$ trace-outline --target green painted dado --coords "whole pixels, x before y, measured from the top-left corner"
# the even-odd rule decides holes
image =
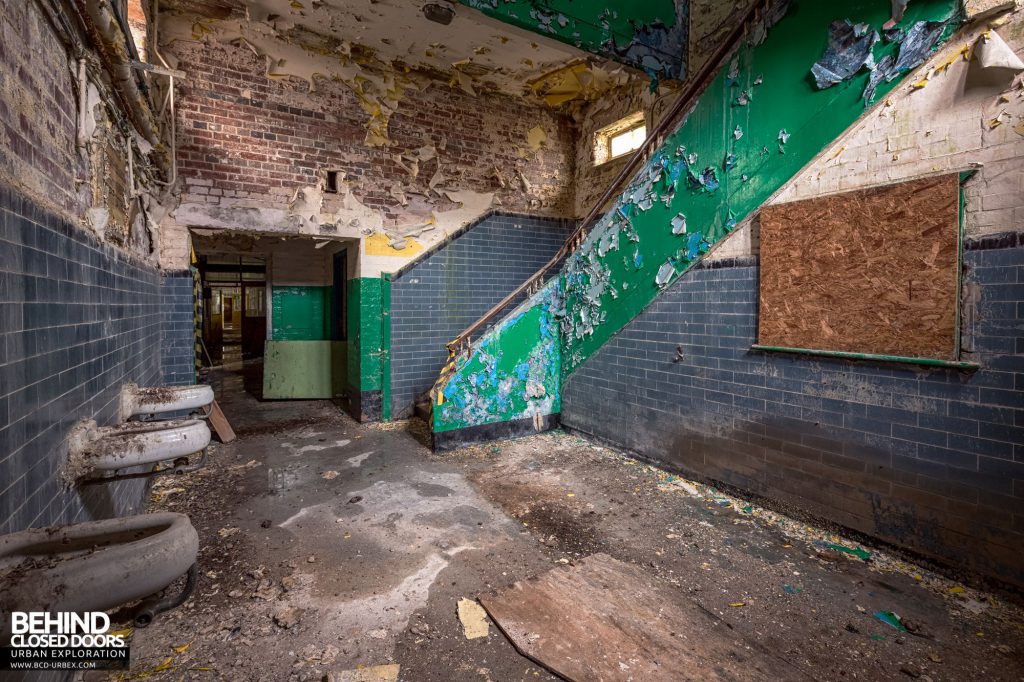
[[[264,364],[263,399],[328,399],[333,396],[332,381],[332,343],[328,341],[271,340],[266,342]]]
[[[802,0],[789,3],[789,9],[760,44],[746,43],[705,92],[683,125],[670,135],[562,269],[565,305],[562,315],[563,370],[569,374],[648,305],[667,286],[769,198],[864,113],[862,94],[869,77],[867,70],[825,90],[818,90],[809,70],[824,53],[831,21],[848,19],[878,31],[891,14],[889,0],[850,0],[841,4]],[[948,21],[947,34],[956,26],[957,0],[916,0],[910,4],[901,26],[906,30],[922,20]],[[900,49],[899,43],[881,39],[875,46],[875,62]],[[881,98],[895,86],[900,78],[877,87]]]
[[[559,298],[558,281],[554,280],[520,306],[473,345],[470,356],[457,358],[455,370],[441,389],[442,400],[434,405],[432,429],[435,433],[494,423],[555,414],[560,411],[561,356],[556,315]]]
[[[319,286],[288,286],[272,285],[272,340],[328,340],[331,291],[331,287]]]
[[[562,377],[569,374],[643,310],[669,285],[801,170],[864,113],[863,92],[870,76],[867,68],[824,90],[817,87],[810,68],[825,54],[831,22],[847,20],[860,25],[856,31],[879,30],[891,13],[890,0],[852,0],[842,3],[796,0],[778,3],[765,16],[766,25],[752,29],[748,40],[703,94],[683,124],[671,134],[566,263],[555,282],[544,290],[543,303],[536,296],[476,343],[443,389],[445,403],[434,408],[434,430],[443,431],[521,418],[536,410],[523,397],[527,380],[533,378],[535,353],[542,349],[546,358],[543,398],[551,401],[550,412],[558,411],[558,382],[545,374],[554,362],[560,364]],[[904,37],[935,27],[936,46],[958,25],[958,0],[914,0],[900,25],[901,35],[881,39],[874,46],[875,63],[899,64],[902,60],[882,60],[913,41]],[[883,98],[907,72],[896,68],[893,81],[879,84],[876,95]],[[948,22],[941,27],[917,22]]]
[[[591,53],[636,67],[657,78],[682,79],[685,74],[686,43],[688,32],[688,0],[602,0],[459,0],[464,4],[497,19],[575,46]]]

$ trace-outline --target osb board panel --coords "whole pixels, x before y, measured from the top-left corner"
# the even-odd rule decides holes
[[[959,176],[952,174],[763,208],[760,221],[761,248],[759,341],[760,345],[955,360],[959,215]]]
[[[715,680],[808,680],[802,672],[743,638],[712,613],[703,609],[678,590],[669,588],[637,566],[623,563],[603,554],[596,554],[571,567],[559,567],[531,580],[479,599],[494,621],[521,653],[565,679],[576,682]]]

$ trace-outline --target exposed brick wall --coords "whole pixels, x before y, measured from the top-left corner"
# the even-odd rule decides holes
[[[176,42],[168,48],[179,57],[179,67],[190,75],[179,91],[179,168],[184,180],[183,202],[223,206],[285,207],[296,188],[319,183],[324,169],[340,169],[356,182],[355,194],[365,205],[382,213],[385,225],[414,222],[430,213],[421,205],[417,216],[388,192],[396,182],[426,194],[438,161],[424,161],[415,180],[395,162],[394,155],[429,144],[437,147],[446,187],[496,193],[504,209],[528,210],[563,215],[571,211],[572,128],[568,119],[510,97],[480,94],[477,98],[443,84],[405,91],[389,125],[391,147],[371,147],[364,145],[366,115],[352,91],[341,82],[318,79],[315,92],[301,79],[271,80],[265,76],[265,61],[244,47],[212,42]],[[547,145],[535,158],[522,158],[529,129],[537,124],[549,130]],[[336,211],[335,198],[328,194],[324,211]],[[521,170],[532,188],[527,192],[516,172]],[[507,185],[503,189],[493,170],[499,169]]]
[[[544,265],[565,241],[574,226],[575,222],[507,214],[494,214],[484,219],[424,259],[398,274],[391,284],[391,397],[393,418],[400,418],[411,413],[414,400],[431,387],[448,357],[446,344]],[[519,305],[521,298],[510,305]]]
[[[184,291],[151,267],[128,260],[119,249],[102,244],[65,219],[44,210],[17,191],[0,184],[0,534],[30,527],[117,516],[140,510],[146,485],[141,481],[63,489],[56,475],[65,458],[67,432],[78,419],[91,418],[104,425],[117,421],[119,388],[127,381],[146,386],[161,384],[161,342],[191,331],[191,316],[176,315],[191,298],[191,280]],[[164,348],[164,363],[172,371],[192,358],[191,344]]]
[[[977,300],[966,314],[964,345],[973,348],[983,368],[974,374],[750,352],[757,328],[757,260],[723,261],[687,273],[567,379],[562,399],[562,423],[674,466],[697,477],[719,481],[809,511],[818,516],[962,567],[1024,587],[1024,564],[1019,551],[1024,542],[1024,345],[1019,332],[1024,320],[1024,243],[1017,234],[968,243],[965,255],[968,288],[977,287]],[[682,347],[683,359],[676,362],[677,345]]]
[[[19,0],[0,0],[0,178],[24,191],[49,207],[69,216],[81,217],[85,207],[78,193],[75,178],[87,178],[87,166],[76,150],[76,126],[77,106],[73,81],[74,67],[67,59],[64,45],[53,32],[36,3]]]

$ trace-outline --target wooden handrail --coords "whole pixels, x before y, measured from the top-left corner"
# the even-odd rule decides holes
[[[608,201],[620,191],[622,185],[632,176],[654,147],[661,144],[666,133],[691,107],[694,102],[705,90],[747,31],[747,26],[767,5],[769,0],[763,0],[753,4],[736,27],[698,74],[682,92],[656,126],[596,202],[577,228],[556,253],[543,267],[489,310],[480,318],[446,345],[453,356],[457,350],[520,295],[538,283],[554,265],[577,248],[586,236],[586,231]]]

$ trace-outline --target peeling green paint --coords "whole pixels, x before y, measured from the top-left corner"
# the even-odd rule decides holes
[[[841,18],[879,28],[891,15],[887,0],[851,0],[838,8],[834,4],[796,0],[777,3],[764,20],[775,24],[752,28],[749,39],[709,86],[682,125],[670,135],[564,265],[556,288],[550,285],[477,342],[444,387],[445,402],[434,410],[434,430],[443,431],[530,416],[531,404],[522,398],[526,383],[514,374],[527,357],[552,343],[546,336],[557,319],[560,348],[550,351],[566,377],[651,303],[659,292],[687,270],[865,113],[861,97],[870,75],[863,71],[823,91],[817,88],[810,71],[825,49],[831,23]],[[955,0],[918,0],[909,6],[901,25],[954,19],[960,4]],[[897,42],[881,42],[874,46],[874,59],[881,60],[900,48]],[[881,97],[899,84],[899,80],[877,84]],[[559,395],[549,393],[550,413],[558,412]],[[559,389],[560,381],[546,378],[545,388]]]
[[[566,298],[562,321],[564,372],[570,373],[638,314],[666,287],[763,203],[863,114],[861,95],[870,75],[862,72],[826,90],[817,90],[809,70],[825,49],[829,26],[837,17],[878,27],[890,17],[889,3],[882,0],[851,0],[839,8],[831,3],[792,1],[788,12],[760,44],[746,43],[714,80],[682,126],[672,133],[566,264],[562,273]],[[944,21],[957,14],[956,0],[920,0],[909,6],[902,24],[910,25],[919,20]],[[898,43],[880,43],[874,47],[876,61],[898,49]],[[882,96],[898,83],[881,83],[877,89]],[[628,257],[606,246],[617,241]],[[723,158],[729,159],[728,170],[716,171]],[[678,215],[685,215],[685,230],[679,228]]]
[[[656,79],[682,79],[685,75],[689,18],[687,0],[649,0],[641,2],[622,0],[459,0],[464,4],[497,19],[564,42],[605,58],[616,60],[639,69]]]
[[[558,327],[555,317],[560,292],[557,278],[520,306],[473,345],[471,355],[457,359],[455,370],[440,390],[443,397],[433,408],[433,432],[447,431],[490,423],[510,421],[558,413],[560,409],[561,360]]]

